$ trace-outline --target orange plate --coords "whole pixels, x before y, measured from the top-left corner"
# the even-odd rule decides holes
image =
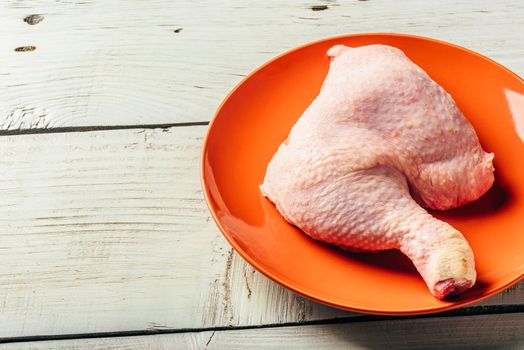
[[[431,39],[407,35],[378,33],[349,35],[326,39],[305,45],[277,57],[250,74],[229,94],[219,108],[209,128],[202,154],[202,182],[206,199],[214,219],[226,238],[239,254],[259,271],[287,288],[322,303],[349,310],[370,313],[396,315],[420,314],[447,310],[482,300],[519,281],[524,273],[524,144],[517,134],[515,125],[524,124],[524,81],[507,69],[485,57],[455,45]],[[313,240],[285,221],[275,208],[259,191],[268,162],[304,110],[316,96],[328,69],[329,60],[325,52],[334,44],[344,44],[353,47],[378,43],[398,47],[452,95],[460,108],[473,125],[485,149],[495,153],[496,185],[478,201],[457,210],[432,213],[437,217],[450,223],[465,235],[475,253],[478,279],[474,288],[452,301],[440,301],[433,297],[409,260],[396,251],[368,254],[349,253]]]

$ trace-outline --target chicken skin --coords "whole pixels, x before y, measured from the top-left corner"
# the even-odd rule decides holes
[[[448,224],[433,217],[424,208],[443,210],[457,207],[477,199],[489,189],[494,181],[493,154],[484,151],[472,126],[458,108],[451,96],[400,50],[390,46],[374,45],[352,48],[337,44],[326,52],[331,59],[329,70],[319,94],[298,120],[269,163],[260,192],[274,203],[285,219],[315,239],[355,251],[374,251],[398,249],[410,258],[434,296],[441,299],[463,292],[475,284],[476,275],[473,252],[462,234]]]

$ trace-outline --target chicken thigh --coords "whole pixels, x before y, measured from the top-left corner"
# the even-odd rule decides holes
[[[453,208],[475,200],[490,188],[494,180],[493,155],[483,150],[473,128],[458,108],[450,95],[398,49],[383,45],[373,45],[355,48],[338,45],[331,48],[327,53],[331,60],[329,71],[319,94],[296,123],[269,163],[261,190],[275,205],[284,218],[315,239],[355,251],[374,251],[398,249],[411,259],[433,295],[442,299],[459,293],[473,286],[477,277],[472,250],[461,233],[448,224],[433,217],[423,207],[442,210]]]

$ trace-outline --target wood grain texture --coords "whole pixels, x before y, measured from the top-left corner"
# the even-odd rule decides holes
[[[446,318],[430,318],[414,320],[394,320],[338,324],[221,331],[108,338],[19,343],[0,345],[0,349],[17,349],[21,350],[38,349],[69,349],[73,350],[88,349],[128,350],[133,349],[240,349],[352,349],[411,349],[415,350],[444,349],[495,349],[516,350],[524,348],[524,313],[488,315]]]
[[[106,0],[78,0],[64,1],[42,0],[1,1],[0,43],[0,130],[103,125],[124,125],[170,123],[209,120],[220,101],[242,77],[270,58],[297,45],[329,36],[360,32],[402,32],[428,36],[454,42],[482,53],[502,63],[520,75],[524,75],[524,30],[524,4],[521,0],[493,1],[428,1],[408,0],[401,3],[388,0],[356,1],[297,1],[267,0],[218,2],[210,0],[191,1],[153,0],[148,1]]]
[[[205,126],[148,129],[7,136],[0,137],[0,199],[0,338],[6,337],[120,331],[255,325],[346,317],[356,314],[333,309],[302,298],[273,283],[245,263],[224,240],[209,216],[203,200],[199,182],[199,156]],[[482,304],[519,304],[524,300],[524,282],[488,300]]]
[[[0,214],[0,337],[51,334],[238,325],[289,322],[347,314],[305,300],[270,282],[244,263],[223,240],[208,214],[203,200],[199,182],[199,154],[205,127],[189,127],[164,130],[130,130],[0,137],[0,166],[2,170]]]

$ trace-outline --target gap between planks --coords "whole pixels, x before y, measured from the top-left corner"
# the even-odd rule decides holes
[[[524,304],[510,305],[476,306],[457,309],[442,313],[412,316],[390,316],[366,315],[305,321],[301,322],[290,322],[243,326],[228,326],[176,329],[169,329],[134,330],[128,331],[69,334],[45,335],[0,338],[0,344],[58,340],[71,340],[82,339],[105,338],[133,337],[166,334],[199,333],[205,332],[254,330],[258,329],[283,328],[302,326],[341,325],[353,323],[380,322],[410,320],[433,319],[456,317],[511,314],[519,314],[524,313]]]
[[[205,126],[209,125],[210,121],[199,121],[195,122],[184,122],[176,123],[154,124],[119,125],[97,126],[66,127],[52,128],[17,129],[11,130],[0,130],[0,136],[10,136],[25,135],[38,134],[61,133],[86,132],[99,131],[121,130],[134,129],[166,129],[176,127],[201,126]]]

